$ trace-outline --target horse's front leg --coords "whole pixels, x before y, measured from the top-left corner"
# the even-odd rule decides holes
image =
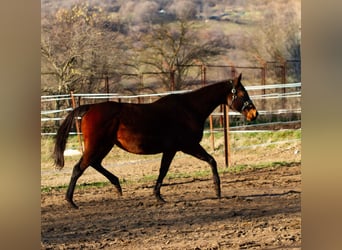
[[[220,178],[219,177],[217,168],[217,164],[214,158],[206,152],[204,148],[199,144],[190,147],[183,150],[182,149],[183,152],[191,155],[199,159],[207,162],[210,166],[212,171],[213,177],[214,187],[216,192],[216,196],[219,198],[221,198]]]
[[[160,169],[159,175],[154,188],[154,194],[156,198],[159,202],[165,202],[165,201],[161,196],[160,191],[164,177],[165,177],[169,169],[171,163],[176,153],[177,152],[164,152],[162,156],[161,164]]]
[[[214,158],[210,155],[208,155],[208,159],[207,161],[210,165],[212,170],[213,176],[214,187],[216,192],[216,196],[219,198],[221,198],[220,178],[219,177],[217,168],[217,164]]]

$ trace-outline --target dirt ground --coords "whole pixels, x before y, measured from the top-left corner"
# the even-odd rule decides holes
[[[69,208],[64,200],[65,189],[43,192],[41,196],[41,249],[202,249],[301,249],[301,164],[298,158],[275,166],[259,169],[249,169],[236,173],[227,172],[219,174],[221,178],[222,198],[216,199],[211,176],[184,177],[165,179],[161,192],[167,203],[163,204],[158,204],[152,194],[153,185],[155,180],[122,183],[123,197],[117,197],[114,187],[107,185],[103,187],[91,187],[75,190],[75,201],[80,207],[79,211]],[[191,159],[180,157],[169,171],[177,172],[177,165],[182,166],[185,160],[189,166],[198,164]],[[151,164],[155,175],[158,168],[159,162]],[[49,178],[43,178],[44,182],[49,183]],[[147,173],[137,172],[140,176]],[[204,163],[203,169],[209,167]],[[127,173],[127,169],[122,172]],[[65,176],[70,177],[69,173]]]

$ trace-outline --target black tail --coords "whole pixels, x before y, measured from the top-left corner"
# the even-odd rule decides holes
[[[53,155],[55,165],[59,168],[62,168],[64,165],[64,152],[66,145],[67,139],[73,123],[74,119],[74,117],[81,117],[89,110],[90,106],[91,105],[83,105],[76,108],[71,112],[69,113],[59,128],[57,132],[57,135],[55,139],[55,145]]]

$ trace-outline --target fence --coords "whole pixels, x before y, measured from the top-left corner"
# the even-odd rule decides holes
[[[229,134],[227,130],[231,132],[299,127],[301,122],[301,107],[300,102],[301,96],[300,61],[293,60],[289,61],[282,60],[271,62],[260,61],[259,66],[236,66],[230,62],[226,65],[212,65],[208,64],[188,65],[176,65],[187,70],[181,79],[176,70],[168,72],[144,72],[140,74],[121,74],[119,78],[116,73],[112,78],[110,72],[107,76],[96,78],[99,82],[98,91],[103,93],[93,94],[87,94],[75,93],[63,95],[41,96],[41,135],[54,135],[62,119],[74,107],[82,104],[113,100],[112,101],[136,103],[150,103],[163,96],[173,93],[183,93],[215,81],[223,80],[236,77],[239,70],[243,75],[243,82],[260,114],[256,122],[248,125],[240,114],[227,110],[223,105],[219,106],[209,117],[205,125],[205,133],[210,133],[213,149],[216,148],[213,133],[224,130],[226,142],[225,149],[229,153]],[[75,126],[71,134],[77,134]],[[178,85],[180,80],[183,86]],[[180,88],[184,90],[175,90]],[[296,83],[288,83],[290,81]]]
[[[55,134],[60,120],[62,120],[66,113],[72,110],[72,106],[76,106],[85,103],[92,103],[110,100],[113,101],[135,103],[150,103],[163,96],[174,93],[184,93],[192,90],[183,90],[179,91],[171,91],[162,93],[152,94],[128,95],[120,95],[116,93],[100,94],[78,94],[43,96],[41,96],[42,109],[41,114],[42,130],[41,135],[51,135]],[[260,116],[263,116],[263,119],[258,119],[262,121],[267,121],[267,117],[275,115],[279,116],[283,114],[288,115],[300,114],[301,112],[300,102],[301,94],[301,83],[289,83],[285,84],[260,85],[252,86],[246,86],[246,90],[250,93],[250,97],[258,108]],[[235,117],[232,121],[232,129],[246,127],[244,128],[257,127],[272,124],[272,119],[269,119],[270,122],[264,123],[259,122],[248,126],[242,122],[239,121],[240,114],[229,110],[229,116]],[[211,114],[211,116],[223,117],[223,110],[221,106]],[[63,100],[65,108],[53,109],[57,102],[62,102]],[[275,108],[274,104],[280,104],[287,103],[286,107]],[[261,103],[265,105],[265,103],[269,104],[263,109],[259,109]],[[72,100],[77,100],[74,105],[72,105]],[[267,90],[272,90],[272,93],[266,93]],[[288,119],[292,120],[293,116]],[[256,93],[261,91],[263,93]]]
[[[246,90],[250,93],[250,96],[254,103],[262,103],[266,107],[265,103],[276,102],[280,100],[282,105],[287,103],[287,107],[264,109],[258,110],[259,114],[259,121],[246,125],[240,114],[229,110],[222,105],[216,109],[209,117],[206,128],[204,132],[210,134],[212,149],[215,149],[214,133],[220,131],[224,131],[225,135],[225,148],[226,166],[229,165],[228,159],[230,159],[229,154],[229,131],[240,131],[261,130],[266,128],[290,126],[300,126],[301,120],[300,118],[301,114],[300,100],[301,96],[301,83],[289,83],[285,84],[260,85],[250,86],[246,86]],[[120,102],[149,103],[163,96],[173,93],[184,93],[192,90],[184,90],[180,91],[172,91],[154,94],[126,95],[120,95],[115,93],[101,94],[79,94],[44,96],[41,97],[41,103],[45,103],[69,102],[69,107],[59,109],[41,110],[41,124],[48,123],[52,124],[52,130],[47,132],[42,131],[41,135],[54,135],[61,121],[68,111],[71,111],[76,105],[76,98],[78,104],[93,102],[99,102],[105,100],[117,101]],[[45,130],[50,127],[42,124],[42,129]],[[278,117],[277,122],[272,118]],[[271,89],[272,93],[265,93]],[[72,134],[80,134],[74,131]],[[41,105],[47,107],[52,105]]]

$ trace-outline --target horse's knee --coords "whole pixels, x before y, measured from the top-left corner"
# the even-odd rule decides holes
[[[210,163],[211,168],[216,169],[217,165],[216,160],[212,157],[210,156],[208,160],[209,165]]]

